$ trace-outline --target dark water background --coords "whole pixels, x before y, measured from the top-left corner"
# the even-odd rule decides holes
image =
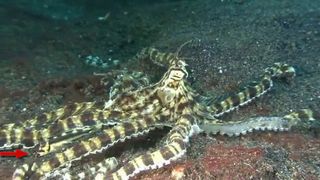
[[[149,75],[153,80],[157,80],[165,70],[148,62],[135,62],[128,60],[144,47],[155,47],[165,52],[175,52],[178,47],[186,41],[193,40],[193,42],[182,49],[181,56],[187,57],[191,76],[189,80],[199,92],[216,97],[227,95],[257,78],[264,69],[276,62],[285,62],[294,66],[298,72],[296,78],[291,83],[276,83],[274,90],[254,103],[226,117],[231,119],[263,115],[283,115],[295,109],[309,108],[320,109],[320,1],[310,0],[273,0],[269,1],[257,0],[161,0],[157,1],[145,0],[126,1],[82,0],[75,1],[59,0],[14,0],[10,1],[0,0],[0,104],[1,124],[29,118],[40,112],[51,110],[70,102],[89,101],[104,99],[107,92],[99,83],[101,77],[93,76],[93,72],[106,72],[126,68],[133,71],[142,71]],[[260,162],[255,165],[260,173],[254,168],[250,175],[255,178],[277,178],[282,179],[295,178],[315,179],[320,177],[320,156],[319,133],[317,129],[310,131],[295,131],[288,133],[270,133],[234,138],[198,136],[192,141],[187,162],[205,161],[205,150],[217,144],[236,145],[248,147],[255,146],[260,147],[264,153]],[[116,60],[120,63],[103,69],[89,66],[84,63],[84,58],[90,55],[96,56],[109,62]],[[12,159],[1,161],[2,173],[6,177],[10,177],[14,164],[19,163]],[[209,176],[195,174],[197,166],[190,166],[186,178]],[[149,174],[149,176],[170,176],[171,168]],[[228,171],[221,174],[209,171],[211,176],[217,178],[232,174]],[[240,173],[246,178],[248,173],[235,169],[236,174]],[[204,168],[203,172],[209,172]]]

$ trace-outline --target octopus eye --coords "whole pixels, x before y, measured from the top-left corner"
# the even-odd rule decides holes
[[[166,102],[171,102],[173,100],[174,96],[175,95],[167,95],[165,98]]]

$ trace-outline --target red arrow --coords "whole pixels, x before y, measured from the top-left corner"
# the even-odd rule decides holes
[[[13,152],[0,152],[0,156],[4,156],[9,157],[15,156],[17,158],[21,158],[28,155],[28,153],[18,149]]]

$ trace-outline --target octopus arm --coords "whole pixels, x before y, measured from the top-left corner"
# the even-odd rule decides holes
[[[23,179],[29,174],[33,174],[34,178],[37,178],[45,176],[49,176],[56,170],[61,167],[68,165],[75,161],[79,160],[88,155],[93,154],[101,153],[111,147],[118,142],[122,142],[133,137],[139,136],[149,132],[150,130],[154,129],[153,124],[155,123],[155,119],[150,117],[145,117],[145,118],[132,122],[126,122],[120,123],[112,128],[106,129],[101,132],[93,137],[89,138],[78,143],[62,151],[52,154],[52,153],[47,155],[44,161],[25,164],[20,167],[16,169],[13,175],[13,179]]]
[[[81,134],[87,133],[98,126],[105,125],[111,125],[115,124],[114,121],[108,120],[108,116],[111,112],[110,111],[106,112],[96,107],[97,105],[94,103],[87,102],[83,103],[74,103],[59,109],[55,111],[43,114],[34,118],[21,123],[13,124],[5,124],[1,126],[0,133],[0,149],[11,149],[20,146],[24,148],[32,148],[39,144],[51,143],[66,139],[72,136],[78,136]],[[104,121],[96,121],[101,119],[104,119]]]
[[[74,102],[76,103],[71,103],[55,110],[50,112],[46,112],[39,115],[32,119],[27,120],[21,123],[22,125],[17,124],[20,126],[32,128],[37,128],[46,127],[60,119],[67,119],[68,117],[76,115],[82,113],[87,110],[92,109],[97,109],[99,106],[99,104],[95,102]]]
[[[147,48],[143,48],[139,53],[138,52],[134,58],[135,59],[148,59],[150,60],[157,65],[164,67],[168,67],[170,65],[170,61],[176,57],[176,55],[172,53],[165,53],[161,52],[158,50],[154,48],[149,47]]]
[[[73,171],[69,168],[71,167],[62,168],[61,170],[55,172],[50,178],[59,179],[93,179],[96,175],[97,173],[104,172],[110,172],[116,169],[118,165],[118,162],[116,158],[114,157],[109,157],[111,158],[107,158],[95,165],[91,163],[90,164],[86,164],[86,168],[83,168],[80,173],[77,171]]]
[[[124,121],[122,121],[115,119],[110,118],[110,114],[114,113],[118,114],[119,112],[112,110],[90,109],[92,110],[85,111],[79,114],[71,116],[66,119],[60,119],[55,122],[51,124],[46,128],[40,129],[40,136],[47,140],[50,145],[54,144],[59,145],[55,148],[50,147],[51,151],[59,147],[66,142],[70,143],[71,142],[87,134],[92,134],[106,128],[114,126]]]
[[[207,133],[217,134],[219,133],[223,135],[234,136],[238,136],[242,134],[243,135],[254,130],[259,131],[271,130],[276,131],[282,131],[289,130],[290,128],[299,124],[311,126],[310,125],[320,124],[316,119],[320,120],[319,114],[309,109],[303,109],[296,112],[294,112],[282,117],[257,117],[251,118],[245,121],[229,122],[224,122],[226,123],[220,122],[206,121],[202,124],[198,126]]]
[[[186,147],[190,136],[198,130],[197,125],[193,125],[192,121],[193,117],[187,115],[180,118],[172,129],[167,136],[167,141],[166,145],[162,147],[158,150],[139,156],[128,162],[115,172],[111,174],[107,174],[107,172],[100,172],[96,175],[95,179],[118,179],[125,180],[136,175],[141,172],[148,170],[160,168],[171,163],[171,162],[176,160],[183,156],[186,152]]]
[[[273,67],[270,67],[266,69],[265,70],[260,81],[258,82],[253,82],[248,86],[239,92],[219,102],[214,103],[210,105],[209,105],[205,108],[207,112],[211,112],[211,114],[215,117],[219,117],[226,113],[227,113],[247,104],[269,91],[272,88],[273,84],[273,78],[284,78],[289,79],[295,76],[295,71],[293,67],[286,64],[276,63],[275,63]],[[202,101],[204,101],[207,99],[211,100],[207,96],[207,98]]]

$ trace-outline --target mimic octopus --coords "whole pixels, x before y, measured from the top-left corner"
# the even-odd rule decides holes
[[[279,131],[285,131],[296,125],[310,125],[319,118],[319,113],[306,108],[280,117],[254,117],[239,121],[226,121],[220,118],[224,114],[245,105],[269,91],[273,86],[273,80],[283,78],[292,79],[295,75],[295,68],[283,63],[276,63],[271,67],[265,69],[259,82],[254,82],[237,93],[218,102],[214,102],[210,97],[201,96],[189,85],[186,79],[188,75],[185,59],[178,56],[178,52],[174,53],[163,53],[153,48],[145,48],[135,57],[139,59],[150,59],[156,64],[162,65],[168,68],[162,77],[160,81],[152,84],[142,78],[141,73],[134,76],[120,76],[110,91],[110,99],[107,103],[89,102],[74,103],[48,113],[44,113],[33,118],[19,123],[2,124],[0,131],[0,149],[12,149],[20,147],[27,150],[38,148],[38,161],[25,159],[25,163],[17,167],[13,175],[13,179],[37,179],[55,177],[60,177],[66,179],[128,179],[144,171],[160,168],[177,160],[186,154],[187,147],[191,136],[200,132],[233,136],[238,136],[247,132],[268,130]],[[120,142],[128,141],[133,138],[145,135],[149,132],[164,127],[172,128],[165,137],[164,143],[160,148],[135,157],[124,163],[119,167],[119,163],[115,157],[107,157],[102,161],[96,164],[91,164],[89,168],[84,168],[81,173],[72,171],[73,164],[88,156],[105,152],[111,147]]]

